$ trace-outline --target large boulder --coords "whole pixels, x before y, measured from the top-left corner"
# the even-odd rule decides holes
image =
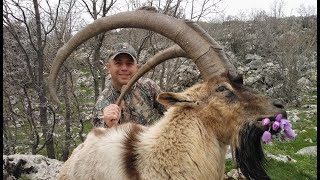
[[[307,155],[312,155],[317,156],[317,146],[311,146],[303,148],[296,152],[296,154]]]
[[[29,155],[19,154],[15,154],[13,155],[3,155],[3,178],[6,180],[12,180],[19,179],[22,177],[33,179],[42,180],[56,180],[58,175],[59,169],[62,166],[63,162],[53,159],[47,158],[41,155]]]

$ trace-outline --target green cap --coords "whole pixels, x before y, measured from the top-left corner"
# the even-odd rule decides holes
[[[109,60],[113,59],[118,55],[123,53],[128,54],[131,56],[133,60],[137,62],[137,54],[135,50],[132,46],[127,43],[119,43],[112,45],[112,46],[110,50],[109,59]]]

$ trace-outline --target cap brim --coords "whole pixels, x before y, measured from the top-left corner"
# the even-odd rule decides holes
[[[136,62],[137,62],[136,58],[134,56],[127,52],[119,52],[115,54],[108,59],[110,60],[115,59],[116,56],[120,54],[126,54],[130,55],[132,59]]]

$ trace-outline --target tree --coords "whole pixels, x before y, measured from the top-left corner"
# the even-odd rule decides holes
[[[93,60],[89,61],[88,61],[91,67],[91,71],[94,81],[94,93],[95,101],[96,101],[98,97],[100,92],[99,90],[100,88],[103,90],[105,86],[106,71],[101,67],[100,58],[101,60],[100,53],[100,52],[105,35],[104,33],[97,35],[91,45],[90,51],[94,51],[93,52],[92,54],[93,58],[87,57]],[[111,8],[112,8],[116,1],[112,0],[108,3],[106,0],[102,0],[100,8],[97,0],[92,0],[88,3],[86,0],[82,0],[82,2],[90,16],[95,20],[100,16],[104,18]],[[101,81],[101,85],[99,85],[100,83],[99,82]]]
[[[22,1],[8,0],[4,2],[4,8],[3,12],[4,18],[4,35],[5,39],[4,46],[4,64],[7,68],[2,74],[7,77],[4,83],[6,87],[4,91],[6,95],[6,100],[4,106],[6,110],[8,119],[15,119],[14,123],[27,121],[30,127],[29,131],[25,126],[16,128],[19,129],[14,132],[7,130],[7,138],[20,136],[22,127],[31,137],[20,143],[30,144],[32,154],[36,154],[40,152],[51,158],[56,158],[58,155],[54,145],[58,143],[54,141],[53,133],[56,122],[56,112],[59,106],[51,102],[46,91],[46,83],[45,79],[48,74],[50,64],[54,58],[57,51],[71,36],[73,29],[77,28],[77,24],[80,19],[75,17],[79,9],[75,6],[75,1],[59,1],[55,2],[43,1],[40,4],[37,0],[31,1]],[[66,100],[66,107],[69,112],[71,108]],[[72,119],[67,112],[66,119]],[[41,150],[46,146],[46,153]],[[71,86],[65,83],[66,88]],[[12,97],[18,100],[12,101]],[[76,105],[79,105],[75,97]],[[15,113],[15,109],[20,110]],[[38,132],[40,127],[42,132]],[[7,126],[10,127],[10,121]],[[71,122],[66,121],[66,124]]]
[[[47,100],[46,85],[44,79],[45,66],[46,60],[44,54],[44,49],[46,45],[46,41],[48,34],[52,31],[55,26],[56,19],[51,20],[49,25],[44,25],[46,24],[41,19],[40,14],[41,6],[37,0],[33,0],[31,4],[26,3],[28,2],[23,3],[18,1],[10,0],[12,1],[4,1],[4,20],[5,24],[4,26],[7,30],[14,38],[14,40],[18,43],[20,48],[24,54],[24,58],[28,68],[28,73],[31,87],[37,94],[37,100],[39,103],[39,116],[38,118],[41,124],[42,132],[45,136],[45,142],[44,144],[46,148],[48,157],[53,158],[55,157],[55,153],[53,144],[52,135],[50,129],[50,124],[48,123],[47,106],[48,101]],[[22,42],[22,40],[17,32],[16,28],[12,23],[17,22],[26,29],[27,35],[26,42]],[[37,153],[34,150],[38,145],[38,139],[32,144],[34,145],[33,150],[33,153]],[[34,137],[37,137],[37,133],[34,126],[36,123],[32,123]],[[56,11],[55,17],[57,17],[58,9],[61,0],[59,0]],[[34,108],[28,107],[29,111]],[[30,116],[33,112],[29,112]],[[30,102],[29,104],[31,106],[33,105]],[[25,86],[24,90],[27,90]],[[33,118],[31,115],[31,119]]]
[[[301,23],[303,28],[307,28],[314,27],[314,24],[311,23],[314,23],[314,19],[313,17],[315,17],[316,13],[316,8],[312,6],[308,6],[306,7],[305,5],[301,4],[299,8],[298,7],[297,11],[301,17],[302,19],[302,23]]]
[[[197,22],[208,17],[208,16],[222,12],[221,7],[219,7],[223,4],[224,0],[204,0],[198,1],[200,0],[194,1],[196,0],[191,0],[191,4],[190,8],[191,8],[190,16],[190,20],[193,20]]]
[[[271,16],[275,18],[280,18],[284,16],[284,12],[285,4],[284,0],[274,0],[272,4],[271,5],[271,14],[272,14]]]

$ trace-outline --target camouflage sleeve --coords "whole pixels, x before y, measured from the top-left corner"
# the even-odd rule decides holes
[[[105,106],[103,108],[103,101],[106,97],[106,90],[104,90],[99,96],[95,105],[93,112],[93,116],[92,123],[94,127],[106,127],[106,126],[103,120],[103,115],[102,110]]]
[[[162,92],[159,86],[157,84],[156,86],[156,91],[154,99],[154,103],[155,103],[154,105],[157,110],[158,110],[159,114],[163,115],[166,109],[166,107],[159,103],[156,99],[158,94]]]
[[[151,87],[150,89],[152,90],[153,97],[153,101],[155,109],[157,110],[159,114],[163,115],[164,111],[166,110],[165,106],[161,105],[163,104],[158,103],[158,101],[156,99],[158,94],[162,92],[161,88],[153,81],[152,82],[151,78],[149,83]]]

